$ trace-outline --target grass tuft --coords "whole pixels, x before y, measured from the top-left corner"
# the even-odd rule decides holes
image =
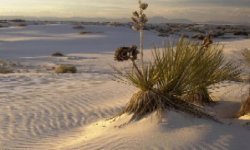
[[[58,73],[77,73],[77,68],[75,66],[71,65],[63,64],[64,65],[59,65],[55,68],[55,72]]]
[[[142,65],[145,67],[138,67],[135,61],[133,59],[133,68],[128,71],[116,69],[118,78],[121,81],[132,85],[141,90],[134,94],[130,101],[127,105],[123,113],[133,114],[133,119],[142,117],[155,111],[160,111],[173,109],[179,111],[185,112],[194,115],[194,116],[207,118],[215,120],[213,117],[206,113],[199,107],[189,102],[190,97],[194,97],[191,99],[197,99],[203,103],[212,101],[207,91],[207,86],[226,80],[236,79],[238,76],[240,71],[233,66],[231,62],[225,62],[221,49],[215,46],[210,46],[207,43],[203,44],[195,42],[182,38],[175,45],[170,43],[161,49],[155,48],[153,52],[153,61]]]
[[[0,74],[6,74],[13,73],[13,71],[8,63],[2,60],[0,60]]]

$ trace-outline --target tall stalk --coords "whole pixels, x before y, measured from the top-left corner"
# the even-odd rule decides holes
[[[140,38],[140,47],[141,61],[142,69],[144,69],[143,51],[144,47],[144,29],[145,25],[148,21],[147,17],[144,13],[144,10],[146,10],[148,6],[148,4],[146,3],[142,3],[141,0],[139,0],[139,11],[137,11],[133,12],[133,15],[132,20],[134,24],[133,23],[133,28],[134,30],[139,32]]]
[[[140,30],[140,48],[141,60],[142,68],[144,68],[144,63],[143,56],[143,52],[144,44],[143,43],[144,39],[144,35],[143,30]]]

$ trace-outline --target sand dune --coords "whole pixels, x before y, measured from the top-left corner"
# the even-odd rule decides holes
[[[105,72],[109,66],[104,62],[108,67],[100,69],[101,65],[95,69],[95,64],[88,63],[89,68],[84,67],[86,65],[86,61],[90,61],[92,59],[85,59],[80,63],[83,64],[83,70],[79,69],[79,74],[73,75],[69,74],[65,75],[59,75],[51,73],[34,73],[31,68],[31,73],[19,73],[1,76],[1,96],[0,94],[1,104],[1,126],[0,124],[1,132],[1,140],[3,148],[10,149],[33,147],[40,148],[35,146],[40,145],[52,145],[51,140],[55,139],[57,135],[69,130],[80,127],[93,121],[99,118],[104,118],[112,116],[119,112],[124,105],[126,101],[124,101],[132,91],[127,88],[122,87],[113,81],[110,81],[110,77]],[[26,61],[37,61],[30,59]],[[96,56],[94,55],[89,58]]]
[[[200,119],[178,112],[171,111],[165,114],[161,124],[157,118],[155,113],[142,120],[128,125],[124,125],[130,116],[124,115],[117,118],[112,118],[120,112],[136,89],[127,85],[120,84],[112,80],[112,70],[110,65],[114,64],[112,53],[80,54],[71,54],[66,57],[58,58],[48,56],[38,57],[30,57],[14,59],[12,61],[18,64],[19,72],[5,75],[0,75],[0,149],[7,150],[54,150],[61,149],[69,150],[73,149],[77,150],[106,149],[150,149],[154,150],[167,149],[185,150],[198,149],[224,150],[231,149],[250,149],[250,144],[248,141],[250,134],[249,126],[243,125],[249,121],[248,116],[239,119],[232,116],[236,112],[245,96],[246,91],[248,85],[242,83],[232,82],[219,84],[220,88],[215,90],[211,90],[212,94],[219,103],[217,106],[205,108],[213,113],[225,123],[219,124],[208,120]],[[236,56],[235,61],[241,61],[239,54],[241,50],[250,46],[250,40],[240,40],[242,41],[225,42],[225,52],[228,57]],[[78,74],[55,74],[50,68],[57,64],[73,64],[77,66]],[[115,63],[120,67],[124,67],[128,64]],[[18,44],[19,40],[16,40],[13,44]],[[145,54],[150,56],[150,51]],[[73,49],[75,45],[70,45]],[[21,50],[26,48],[22,46]]]

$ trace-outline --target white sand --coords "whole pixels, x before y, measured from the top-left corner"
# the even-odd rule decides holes
[[[113,41],[114,44],[121,39],[114,40],[118,34],[128,30],[121,28],[108,27],[108,32],[104,26],[97,29],[105,32],[99,36],[99,34],[91,35],[96,37],[86,37],[87,42],[81,37],[68,25],[55,25],[58,27],[38,26],[32,26],[26,28],[35,28],[36,32],[31,32],[30,29],[20,28],[17,34],[14,28],[1,30],[0,41],[6,41],[0,44],[0,51],[1,57],[7,57],[14,58],[20,73],[0,75],[0,149],[7,150],[27,150],[74,149],[78,150],[105,149],[167,149],[188,150],[186,149],[245,150],[250,149],[250,128],[244,124],[250,121],[249,115],[244,116],[239,119],[233,118],[240,106],[240,102],[246,97],[247,85],[242,83],[224,83],[219,85],[220,89],[212,90],[212,94],[219,103],[217,106],[207,108],[223,121],[225,124],[220,124],[207,120],[194,118],[189,115],[177,112],[169,112],[164,114],[164,118],[160,124],[158,121],[154,113],[143,120],[122,126],[130,117],[125,115],[115,119],[108,119],[119,113],[136,90],[135,88],[112,81],[112,70],[110,64],[122,66],[127,65],[122,63],[117,63],[113,61],[113,55],[108,53],[77,54],[76,52],[85,52],[84,44],[88,43],[86,47],[102,51],[99,47],[106,44],[97,45],[93,42],[88,44],[90,38],[97,38],[100,43],[101,39],[106,36],[106,42]],[[225,42],[225,48],[226,56],[231,57],[243,64],[242,59],[239,55],[241,50],[250,47],[250,40],[240,40],[236,41]],[[62,63],[69,64],[73,64],[77,66],[79,73],[75,74],[67,74],[61,75],[55,74],[50,70],[53,65]],[[57,58],[46,56],[21,59],[17,59],[17,57],[30,56],[26,53],[32,52],[31,56],[48,55],[56,50],[62,50],[59,48],[66,48],[62,52],[75,53],[63,58]],[[136,34],[129,30],[129,31],[123,39],[127,39]],[[152,33],[149,33],[149,42],[157,36]],[[110,48],[114,48],[110,43],[103,47]],[[52,44],[57,40],[61,42],[56,46]],[[70,38],[70,41],[61,41],[65,38]],[[131,42],[129,38],[124,44]],[[122,46],[123,42],[114,46]],[[45,35],[44,31],[49,31]],[[145,54],[149,55],[150,51]],[[247,71],[247,67],[243,68]]]

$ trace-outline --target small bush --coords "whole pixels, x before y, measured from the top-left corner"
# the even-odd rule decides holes
[[[244,36],[248,36],[248,33],[245,31],[236,31],[235,33],[234,31],[234,35],[241,36],[239,35]]]
[[[13,73],[13,71],[10,67],[8,63],[2,60],[0,60],[0,74],[4,74]]]
[[[199,44],[186,40],[182,38],[177,43],[175,48],[175,44],[170,44],[162,49],[161,50],[155,49],[153,52],[153,61],[150,63],[145,63],[143,67],[138,67],[136,63],[131,59],[133,62],[133,69],[130,71],[123,71],[116,69],[118,78],[122,82],[126,83],[131,84],[139,89],[139,92],[134,94],[130,101],[125,108],[124,113],[133,114],[133,119],[138,119],[146,115],[155,111],[159,111],[172,109],[188,113],[200,117],[208,118],[214,120],[214,118],[204,112],[198,107],[186,101],[182,97],[181,95],[190,94],[190,91],[199,91],[200,84],[204,82],[203,76],[208,74],[212,72],[210,67],[206,68],[208,62],[203,62],[203,58],[210,58],[211,56],[207,55],[206,51],[200,49],[204,46]],[[211,64],[216,60],[212,60]],[[126,56],[130,56],[132,55],[124,55]],[[132,58],[134,57],[127,57]]]
[[[21,19],[15,19],[10,21],[15,22],[21,23],[26,22],[25,20]]]
[[[77,73],[77,68],[75,66],[66,64],[61,64],[63,65],[59,65],[55,67],[55,72],[58,73]]]
[[[9,68],[5,66],[0,66],[0,74],[4,74],[13,73],[13,71]]]
[[[81,25],[80,25],[73,26],[73,29],[81,30],[86,28],[85,27]]]
[[[91,32],[83,31],[79,33],[79,34],[83,35],[88,34],[92,33]]]
[[[20,23],[16,25],[19,27],[26,27],[28,25],[25,23]]]
[[[50,56],[57,57],[65,57],[63,56],[65,55],[60,52],[56,52],[54,53]]]
[[[210,36],[206,39],[204,35],[201,39],[204,39],[203,43],[196,43],[182,38],[175,44],[170,43],[161,49],[155,48],[152,61],[145,63],[143,59],[143,32],[144,26],[148,20],[146,16],[143,12],[148,6],[148,4],[144,3],[139,0],[139,11],[133,12],[133,29],[140,32],[140,50],[141,58],[140,56],[141,65],[140,67],[136,61],[138,52],[136,47],[132,50],[129,48],[120,48],[115,51],[115,60],[122,61],[131,60],[133,66],[128,70],[121,70],[114,67],[114,69],[118,72],[114,75],[119,82],[130,84],[138,88],[139,92],[135,93],[132,97],[122,113],[127,113],[132,115],[131,121],[140,119],[146,115],[156,111],[161,114],[162,111],[173,110],[180,111],[191,114],[198,117],[202,117],[216,121],[217,121],[214,117],[206,113],[199,107],[187,101],[186,102],[182,95],[190,95],[190,93],[200,92],[201,87],[206,89],[208,85],[214,84],[224,80],[234,78],[238,72],[234,70],[230,71],[231,67],[231,64],[223,66],[221,65],[225,63],[220,49],[215,49],[209,50],[212,43]],[[217,55],[220,57],[213,57]]]
[[[199,49],[199,45],[196,44],[192,46],[192,49],[196,49],[197,51],[201,51],[202,53],[199,60],[197,60],[196,64],[195,62],[191,68],[192,72],[192,73],[196,73],[201,75],[200,78],[202,79],[197,79],[197,81],[201,83],[196,83],[192,86],[196,86],[196,89],[192,91],[192,90],[186,95],[186,99],[191,102],[193,102],[199,104],[210,104],[214,102],[210,96],[208,91],[208,87],[217,83],[228,80],[229,81],[235,81],[239,80],[240,76],[241,70],[237,69],[239,67],[235,65],[230,61],[226,61],[223,52],[223,47],[218,45],[210,45],[204,49]]]

